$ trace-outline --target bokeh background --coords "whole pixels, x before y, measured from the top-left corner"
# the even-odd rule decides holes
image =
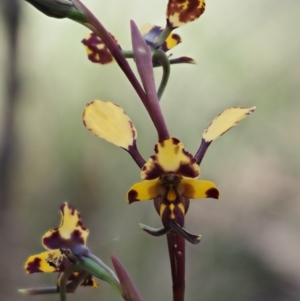
[[[161,103],[171,134],[184,142],[187,150],[195,154],[199,145],[202,132],[216,114],[230,106],[257,106],[257,111],[235,128],[212,144],[202,164],[202,178],[216,181],[221,192],[221,200],[192,200],[186,220],[186,227],[190,232],[202,234],[202,242],[197,246],[187,243],[186,300],[227,301],[292,301],[300,299],[300,141],[299,137],[300,119],[300,41],[299,37],[300,15],[299,1],[250,0],[207,1],[206,13],[198,20],[175,31],[183,37],[183,42],[172,51],[174,57],[185,55],[195,58],[197,65],[179,65],[172,67],[170,81]],[[121,105],[133,121],[138,131],[138,147],[146,160],[151,154],[157,138],[154,128],[140,100],[116,64],[103,67],[89,62],[80,41],[89,33],[87,29],[68,20],[49,19],[25,1],[6,0],[1,2],[0,35],[0,148],[1,158],[0,225],[1,245],[0,268],[0,299],[8,301],[30,299],[17,293],[18,288],[55,284],[56,275],[26,275],[22,265],[29,255],[43,251],[40,238],[49,229],[59,225],[59,205],[66,200],[78,207],[90,232],[88,245],[93,252],[110,265],[110,254],[115,254],[128,270],[145,300],[171,300],[171,278],[165,237],[155,238],[143,233],[137,225],[141,222],[154,227],[160,227],[161,223],[151,201],[127,206],[124,194],[134,182],[139,181],[139,170],[126,152],[90,134],[82,125],[82,114],[85,104],[95,99],[109,100]],[[117,38],[124,49],[130,49],[129,19],[133,19],[140,26],[148,22],[164,26],[166,1],[155,0],[105,1],[85,0],[84,2]],[[69,300],[121,300],[105,282],[98,291],[82,287]],[[31,297],[38,301],[59,300],[57,295]],[[155,74],[158,81],[162,72],[156,69]]]

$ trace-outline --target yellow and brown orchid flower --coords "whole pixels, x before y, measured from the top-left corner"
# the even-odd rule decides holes
[[[158,142],[155,146],[155,153],[141,169],[141,177],[144,181],[134,184],[129,190],[127,194],[127,200],[129,204],[138,201],[144,201],[152,199],[157,199],[158,203],[157,210],[161,218],[165,228],[169,227],[171,220],[183,227],[184,223],[184,217],[188,209],[190,199],[214,198],[219,199],[219,192],[215,184],[211,181],[197,180],[200,173],[200,168],[191,154],[185,151],[183,143],[177,139],[171,137],[163,141]]]
[[[61,222],[60,226],[49,231],[42,237],[42,244],[47,251],[35,255],[31,255],[26,261],[24,267],[28,274],[39,272],[48,273],[57,272],[62,273],[73,264],[65,254],[64,249],[71,249],[75,250],[77,248],[86,249],[86,243],[89,231],[82,223],[80,213],[72,206],[65,202],[60,208],[61,218]],[[87,275],[81,282],[81,286],[91,286],[95,289],[98,285],[91,275]],[[75,281],[80,274],[78,272],[73,272],[67,280],[72,281]]]
[[[237,124],[254,111],[255,107],[249,108],[235,107],[226,109],[219,114],[204,131],[199,149],[194,156],[186,151],[182,142],[170,136],[161,111],[155,88],[150,51],[136,26],[132,22],[132,30],[133,48],[137,66],[148,100],[145,105],[158,133],[158,143],[154,146],[155,154],[146,162],[140,154],[136,145],[137,131],[130,119],[120,107],[112,103],[96,100],[86,106],[83,116],[83,121],[86,128],[94,134],[126,150],[132,157],[141,169],[141,177],[143,181],[135,184],[130,188],[127,194],[127,200],[129,204],[138,201],[154,199],[155,207],[162,220],[164,228],[158,230],[142,225],[143,230],[155,236],[161,235],[173,230],[177,231],[192,243],[200,242],[200,236],[190,234],[184,228],[184,218],[189,206],[189,199],[213,198],[219,199],[219,192],[215,184],[211,181],[199,180],[200,170],[199,166],[210,144],[215,140]]]

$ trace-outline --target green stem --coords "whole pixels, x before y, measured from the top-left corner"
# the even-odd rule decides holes
[[[167,23],[167,25],[158,37],[154,45],[152,46],[157,49],[158,48],[162,45],[170,34],[172,32],[173,28],[171,28]]]
[[[119,280],[115,273],[114,274],[113,270],[108,267],[103,261],[93,254],[89,252],[88,253],[84,255],[97,263],[110,274],[115,281],[119,283]]]
[[[167,85],[169,79],[170,73],[170,63],[168,58],[164,52],[160,50],[154,50],[152,51],[153,55],[153,60],[159,62],[163,69],[163,73],[159,88],[157,92],[157,96],[159,100],[160,100],[165,89]]]
[[[84,269],[96,277],[103,280],[108,282],[119,294],[122,294],[120,283],[118,278],[112,270],[97,257],[93,254],[89,252],[88,253],[84,255],[85,259],[86,260],[81,261],[81,265],[82,265]],[[104,276],[103,271],[101,274],[103,275],[99,275],[99,268],[94,268],[93,262],[96,262],[98,265],[100,267],[107,272],[109,276]]]
[[[67,287],[67,283],[69,278],[74,272],[82,270],[79,264],[77,263],[75,264],[73,264],[66,269],[60,276],[58,281],[59,285],[60,301],[66,301]]]

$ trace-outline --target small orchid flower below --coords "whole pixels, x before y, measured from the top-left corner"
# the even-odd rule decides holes
[[[66,202],[60,206],[61,218],[61,222],[60,226],[49,231],[43,236],[42,241],[43,246],[48,250],[46,251],[29,257],[26,262],[24,267],[28,274],[39,272],[47,273],[56,272],[62,273],[73,264],[62,251],[64,249],[79,247],[86,249],[86,242],[89,232],[89,231],[83,224],[79,212]],[[97,288],[98,284],[90,274],[82,281],[81,285]],[[78,277],[78,273],[75,273],[70,276],[70,280]]]
[[[116,289],[120,291],[119,281],[111,270],[99,259],[95,255],[91,254],[86,246],[87,238],[89,234],[89,230],[83,225],[80,213],[72,206],[65,202],[60,208],[61,216],[61,222],[60,226],[49,231],[42,237],[42,244],[47,251],[29,257],[24,266],[25,269],[28,274],[39,272],[47,273],[58,272],[59,276],[56,288],[48,288],[26,289],[19,291],[25,294],[44,294],[58,292],[74,292],[78,285],[85,286],[90,286],[94,288],[99,286],[92,275],[108,282]]]

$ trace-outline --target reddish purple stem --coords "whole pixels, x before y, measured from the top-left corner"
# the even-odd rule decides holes
[[[185,285],[185,239],[181,235],[174,231],[169,232],[167,235],[168,246],[169,252],[169,256],[170,260],[172,277],[173,289],[173,301],[184,301]]]

